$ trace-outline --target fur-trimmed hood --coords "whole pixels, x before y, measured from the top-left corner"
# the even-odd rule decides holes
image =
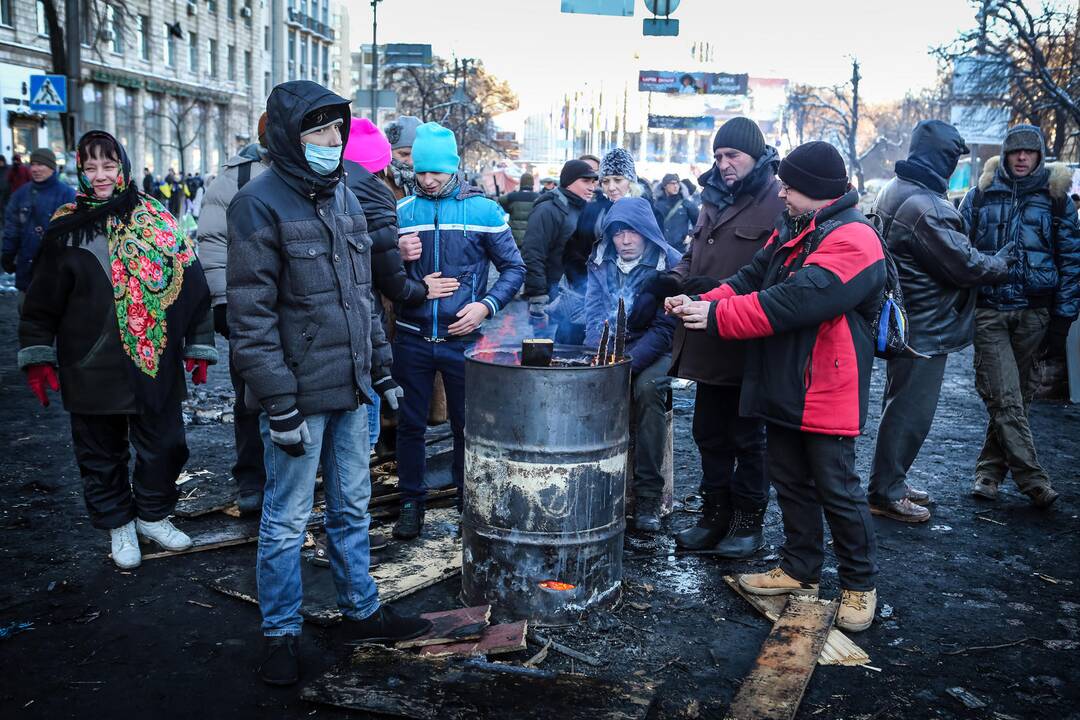
[[[1064,197],[1068,192],[1072,183],[1072,171],[1065,163],[1057,162],[1045,163],[1045,168],[1049,171],[1048,188],[1051,196],[1055,198]],[[1001,163],[1001,157],[995,156],[987,161],[980,176],[978,185],[981,190],[986,191],[993,182]]]

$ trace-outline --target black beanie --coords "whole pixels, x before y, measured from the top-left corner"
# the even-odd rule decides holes
[[[730,119],[721,126],[714,137],[713,146],[714,151],[720,147],[725,147],[737,149],[757,159],[765,152],[765,141],[759,126],[751,119],[739,116]]]
[[[336,105],[332,105],[317,109],[309,113],[302,118],[300,129],[300,135],[319,130],[330,125],[343,122],[342,111],[341,106]]]
[[[591,178],[595,179],[599,176],[588,163],[582,160],[574,159],[566,162],[563,167],[560,174],[559,186],[565,188],[580,178]]]
[[[838,151],[831,144],[821,141],[812,141],[797,147],[782,160],[779,167],[778,175],[782,182],[810,198],[821,200],[839,198],[847,192],[848,184],[848,176],[844,162]]]

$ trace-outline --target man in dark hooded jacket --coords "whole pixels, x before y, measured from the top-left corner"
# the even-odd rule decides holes
[[[636,196],[615,202],[604,219],[601,238],[589,261],[585,308],[585,346],[599,347],[604,322],[615,328],[619,298],[628,309],[649,279],[678,263],[681,254],[665,242],[648,200]],[[671,380],[667,374],[675,322],[655,305],[653,317],[628,332],[626,350],[631,359],[632,385],[632,407],[636,430],[633,487],[636,502],[635,525],[638,530],[654,533],[660,529],[661,495],[664,483],[662,469],[667,428],[666,416]]]
[[[995,256],[982,254],[972,247],[966,235],[963,219],[946,196],[948,181],[960,156],[969,152],[957,129],[941,120],[920,121],[912,133],[908,158],[896,164],[896,176],[877,196],[874,209],[883,222],[883,234],[898,271],[908,317],[909,345],[929,358],[893,358],[888,361],[882,412],[869,486],[870,512],[904,522],[923,522],[930,518],[928,493],[908,486],[905,478],[930,429],[938,401],[948,354],[965,348],[973,342],[976,286],[996,283],[1007,279],[1010,247]]]
[[[342,137],[349,132],[348,101],[312,81],[292,81],[276,86],[267,101],[269,170],[250,181],[235,197],[228,210],[227,290],[232,357],[247,386],[248,399],[262,406],[260,421],[266,451],[266,485],[257,561],[258,595],[266,642],[259,675],[267,684],[290,685],[299,678],[298,643],[301,626],[300,548],[312,506],[316,472],[322,459],[330,565],[347,637],[370,641],[412,638],[430,629],[430,622],[401,616],[379,602],[376,584],[369,574],[368,503],[371,494],[368,437],[368,384],[393,406],[402,394],[389,373],[391,358],[371,290],[370,243],[362,207],[343,182]]]
[[[667,243],[680,252],[685,252],[687,236],[698,220],[699,210],[689,199],[689,194],[684,187],[677,174],[666,174],[656,192],[655,209],[663,221],[662,227]]]
[[[976,187],[966,195],[959,210],[967,222],[972,244],[985,253],[996,253],[1006,249],[1018,259],[1005,282],[980,288],[975,313],[975,352],[976,388],[987,407],[989,418],[986,438],[975,468],[974,496],[994,500],[999,486],[1009,472],[1019,488],[1038,507],[1047,507],[1059,497],[1037,457],[1027,412],[1035,388],[1034,363],[1044,344],[1049,355],[1064,355],[1068,330],[1080,311],[1080,235],[1076,207],[1068,195],[1072,174],[1063,163],[1045,163],[1045,143],[1040,129],[1031,125],[1019,125],[1008,130],[1000,157],[988,161]]]

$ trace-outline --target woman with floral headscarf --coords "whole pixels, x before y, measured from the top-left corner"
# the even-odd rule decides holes
[[[133,568],[142,561],[137,537],[148,538],[169,551],[190,548],[191,540],[168,520],[177,500],[176,479],[188,456],[180,403],[186,397],[185,365],[195,384],[206,382],[207,365],[216,362],[207,285],[193,246],[178,229],[175,219],[156,200],[138,191],[124,148],[108,133],[93,130],[79,140],[76,158],[79,180],[76,202],[62,206],[51,218],[27,293],[19,330],[19,365],[43,407],[50,404],[45,389],[60,390],[64,406],[70,413],[75,454],[84,483],[84,497],[93,525],[111,532],[112,559],[121,568]],[[128,479],[129,443],[137,458],[132,478]]]

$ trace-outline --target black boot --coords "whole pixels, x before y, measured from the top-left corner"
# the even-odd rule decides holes
[[[732,513],[730,525],[727,534],[714,548],[715,553],[721,557],[731,559],[743,559],[751,557],[764,547],[763,524],[765,513],[765,508],[746,509],[742,508],[735,508]]]
[[[422,530],[425,512],[424,507],[418,500],[407,500],[402,503],[398,520],[394,525],[392,533],[394,538],[405,540],[416,538]]]
[[[396,642],[415,638],[428,632],[432,626],[432,622],[418,617],[398,615],[390,606],[383,605],[371,616],[362,620],[343,618],[341,627],[343,639],[349,644]]]
[[[641,497],[636,498],[635,521],[635,526],[636,530],[649,533],[655,533],[659,531],[661,527],[661,498]]]
[[[675,535],[675,540],[678,547],[687,550],[703,550],[711,548],[724,537],[728,529],[731,514],[731,510],[727,492],[716,491],[703,493],[704,502],[702,515],[696,526],[683,530]]]
[[[286,635],[277,637],[266,637],[265,641],[262,661],[259,668],[259,677],[267,684],[279,686],[295,684],[299,678],[299,660],[298,655],[299,635]]]

